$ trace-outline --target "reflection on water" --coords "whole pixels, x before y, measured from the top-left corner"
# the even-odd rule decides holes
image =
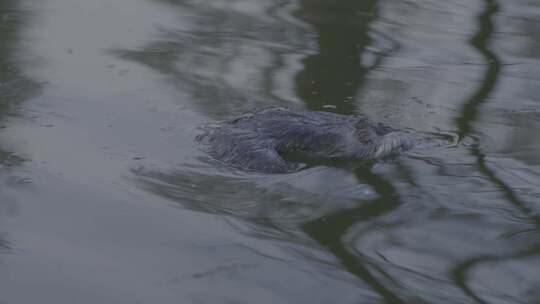
[[[501,63],[499,59],[489,48],[490,39],[494,32],[493,17],[498,11],[498,5],[495,1],[485,0],[486,9],[478,18],[479,27],[480,29],[471,40],[470,43],[480,52],[484,59],[487,68],[478,88],[470,99],[465,102],[461,115],[458,119],[457,124],[459,130],[458,134],[461,140],[467,135],[471,133],[472,129],[471,124],[477,119],[479,108],[488,98],[494,89],[501,69]]]
[[[300,6],[296,13],[299,17],[313,25],[317,35],[318,52],[303,59],[303,69],[296,75],[296,86],[299,97],[304,101],[311,110],[326,110],[349,114],[355,112],[355,105],[353,101],[366,73],[378,66],[383,54],[368,54],[363,61],[361,56],[369,51],[365,49],[372,43],[369,31],[369,25],[371,20],[376,17],[376,11],[377,1],[307,1],[300,1]]]
[[[356,113],[354,98],[368,72],[377,67],[381,59],[381,53],[368,63],[362,61],[362,55],[370,44],[369,24],[376,15],[377,1],[313,1],[303,0],[296,15],[312,24],[317,33],[318,53],[307,57],[303,61],[304,68],[296,75],[297,93],[310,110],[328,110],[347,114]],[[370,185],[380,197],[357,208],[341,210],[301,224],[301,227],[307,234],[334,255],[345,269],[367,284],[388,303],[405,303],[379,278],[385,274],[383,270],[369,267],[364,259],[350,251],[345,239],[351,227],[359,223],[392,211],[399,205],[399,195],[390,182],[371,172],[371,168],[362,167],[356,171],[357,181]],[[379,272],[379,276],[372,275],[373,271]]]
[[[8,127],[5,121],[5,115],[16,115],[14,107],[37,92],[38,88],[37,84],[23,76],[18,66],[21,59],[18,55],[17,45],[19,32],[30,17],[31,13],[20,10],[18,6],[18,1],[5,0],[0,2],[0,100],[0,132]],[[12,185],[9,178],[4,178],[4,174],[9,174],[9,167],[19,165],[23,159],[11,151],[4,143],[0,142],[0,188],[8,188]],[[2,224],[2,218],[8,214],[13,207],[11,198],[5,195],[5,191],[0,190],[0,224]],[[0,253],[6,253],[10,252],[12,245],[7,239],[7,235],[3,233],[3,229],[0,225]]]
[[[0,1],[0,135],[0,163],[7,164],[21,149],[28,162],[17,162],[29,179],[3,178],[9,170],[0,170],[0,199],[25,198],[25,205],[0,228],[0,250],[2,261],[19,281],[0,276],[8,302],[19,303],[17,289],[52,282],[37,294],[57,299],[78,299],[83,303],[144,301],[157,295],[164,297],[163,303],[287,303],[325,303],[334,298],[341,303],[533,303],[539,298],[540,208],[535,202],[540,198],[539,142],[538,80],[540,67],[538,23],[540,4],[526,0],[503,3],[493,0],[457,1],[327,0],[270,1],[254,0],[119,0],[106,4],[69,0],[44,0],[38,5],[23,1],[30,10],[20,11],[16,1]],[[370,163],[330,163],[291,174],[271,175],[236,172],[213,162],[200,161],[203,155],[194,142],[196,123],[219,120],[273,104],[365,116],[439,138],[458,137],[456,144],[415,151],[391,161]],[[71,25],[82,31],[76,17],[87,16],[86,7],[96,15],[84,19],[84,29],[109,24],[112,32],[87,38],[57,32]],[[9,119],[37,106],[53,128],[35,127],[30,118]],[[43,56],[43,65],[25,65],[23,45]],[[125,9],[135,7],[145,20],[125,19]],[[0,220],[5,218],[11,206],[0,201]],[[27,74],[50,83],[40,89]],[[27,180],[37,183],[33,191],[19,185]]]
[[[24,77],[19,70],[18,64],[20,60],[17,56],[17,52],[16,45],[18,32],[25,22],[29,17],[29,13],[17,10],[17,1],[2,1],[0,4],[0,12],[6,12],[2,16],[0,35],[0,40],[2,43],[0,46],[0,128],[6,128],[6,124],[3,117],[8,114],[13,115],[17,112],[12,110],[22,101],[36,93],[38,89],[38,85]],[[6,151],[4,145],[0,144],[0,166],[11,165],[21,162],[21,158],[10,152]]]
[[[488,47],[495,30],[493,20],[494,16],[499,12],[499,4],[493,0],[484,0],[485,9],[478,18],[480,28],[476,35],[471,39],[471,44],[483,55],[486,65],[485,76],[480,85],[470,99],[465,102],[460,116],[457,121],[458,134],[461,139],[474,131],[472,125],[478,118],[478,113],[484,103],[489,101],[489,97],[494,91],[502,69],[499,57]],[[489,303],[479,295],[469,283],[471,275],[476,269],[486,263],[492,264],[525,257],[540,255],[539,246],[533,246],[518,253],[513,253],[505,257],[500,257],[490,254],[471,257],[455,266],[453,273],[457,285],[461,287],[466,294],[479,303]],[[513,189],[504,182],[490,167],[486,161],[486,156],[480,145],[476,144],[471,147],[471,153],[477,160],[478,169],[503,194],[507,202],[514,206],[520,212],[533,224],[540,230],[540,216],[534,214],[528,205],[520,199]]]
[[[387,181],[383,178],[372,173],[369,168],[362,168],[357,171],[357,176],[360,182],[364,182],[373,186],[374,190],[381,195],[379,198],[366,203],[360,207],[352,210],[341,210],[335,213],[327,215],[303,224],[303,230],[314,239],[336,256],[343,266],[349,271],[365,282],[387,302],[392,303],[404,303],[397,295],[393,293],[387,284],[384,283],[377,277],[388,276],[382,269],[374,267],[370,269],[369,264],[366,260],[350,251],[350,247],[347,243],[347,235],[351,227],[364,221],[368,221],[381,215],[392,211],[398,207],[399,197],[392,184]],[[379,276],[373,276],[372,271],[378,272]],[[386,278],[385,282],[389,282],[389,278]]]
[[[0,11],[1,15],[0,28],[0,38],[2,42],[0,46],[0,112],[5,113],[12,107],[32,95],[36,93],[37,85],[22,75],[19,65],[23,58],[19,57],[18,40],[19,32],[32,15],[32,12],[30,12],[18,9],[18,1],[5,0],[0,2]]]

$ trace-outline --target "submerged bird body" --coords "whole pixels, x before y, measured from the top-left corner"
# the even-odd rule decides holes
[[[407,149],[411,146],[411,142],[406,133],[398,131],[380,123],[374,123],[363,117],[357,117],[325,112],[299,111],[283,108],[270,108],[253,113],[246,114],[213,127],[207,128],[206,132],[198,139],[206,139],[208,153],[214,158],[238,168],[246,170],[274,173],[284,173],[298,170],[302,165],[283,158],[288,154],[295,153],[318,159],[360,160],[375,159],[395,154]]]

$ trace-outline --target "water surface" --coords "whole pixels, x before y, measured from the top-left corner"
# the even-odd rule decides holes
[[[324,303],[476,303],[537,303],[540,296],[540,205],[540,111],[538,106],[540,66],[540,3],[528,0],[505,2],[493,0],[456,1],[325,0],[271,1],[77,0],[0,0],[0,299],[0,303]],[[415,132],[449,138],[449,144],[412,152],[390,162],[326,164],[291,174],[271,175],[238,172],[210,160],[193,141],[201,126],[270,105],[361,115]]]

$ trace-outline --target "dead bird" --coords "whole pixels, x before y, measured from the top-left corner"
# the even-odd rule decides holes
[[[309,111],[301,111],[278,107],[274,107],[251,113],[245,114],[233,119],[211,126],[204,128],[205,132],[197,137],[198,141],[204,142],[207,152],[214,158],[224,163],[243,170],[271,173],[284,173],[296,171],[302,168],[303,164],[289,160],[286,156],[292,153],[305,156],[313,159],[332,160],[371,160],[399,154],[413,146],[413,141],[408,133],[390,127],[381,123],[373,122],[364,117],[343,115],[329,112]]]

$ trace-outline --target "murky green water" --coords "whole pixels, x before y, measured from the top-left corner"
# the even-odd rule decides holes
[[[457,0],[453,1],[329,0],[268,1],[252,0],[95,0],[0,0],[0,303],[540,303],[540,105],[540,1]],[[318,166],[294,174],[266,175],[236,172],[210,162],[193,140],[200,125],[272,105],[363,115],[395,126],[451,139],[452,144],[411,153],[391,162]]]

